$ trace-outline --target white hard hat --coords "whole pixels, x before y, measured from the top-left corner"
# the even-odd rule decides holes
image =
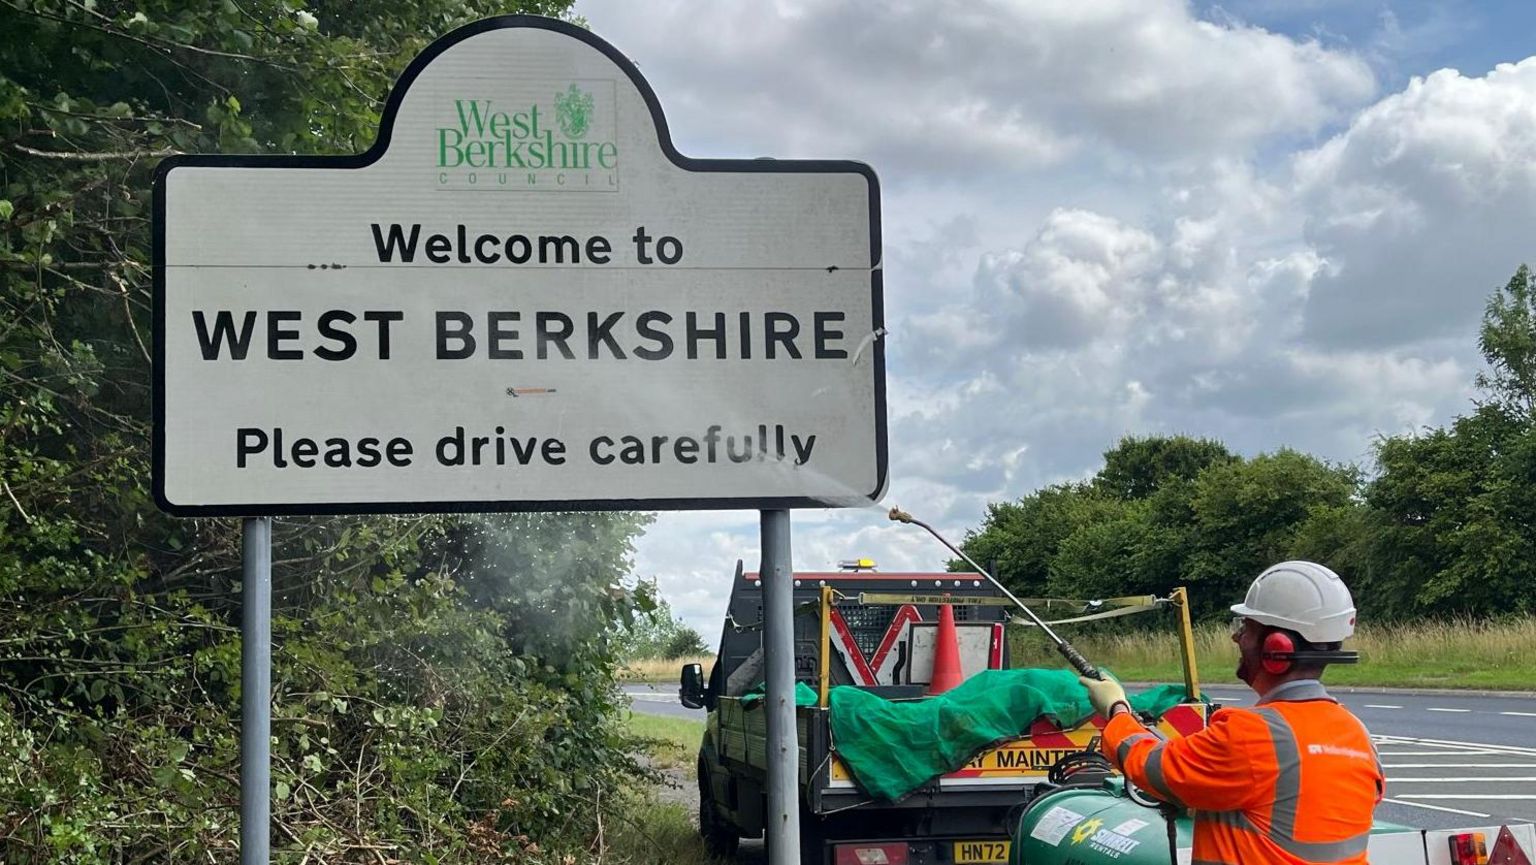
[[[1315,644],[1341,641],[1353,634],[1357,613],[1350,592],[1340,577],[1328,567],[1306,561],[1288,561],[1269,567],[1252,582],[1243,603],[1230,607],[1234,614],[1272,626],[1296,631],[1307,641]]]

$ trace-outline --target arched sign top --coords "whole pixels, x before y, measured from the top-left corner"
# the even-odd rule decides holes
[[[695,171],[760,170],[759,159],[695,159],[680,153],[672,141],[663,109],[655,92],[634,63],[609,43],[588,30],[555,18],[527,15],[505,15],[482,20],[460,27],[429,45],[406,69],[392,90],[381,119],[381,135],[363,156],[371,160],[384,151],[401,101],[418,75],[434,58],[464,41],[485,33],[513,28],[529,28],[548,31],[581,41],[603,56],[626,77],[648,109],[659,149],[678,166]],[[798,159],[794,160],[774,160],[774,171],[849,171],[865,175],[872,184],[879,184],[873,170],[866,163],[849,160]]]
[[[381,116],[379,134],[366,150],[357,154],[328,156],[292,155],[238,155],[204,154],[167,157],[159,164],[160,175],[178,166],[193,165],[360,168],[373,163],[388,151],[401,105],[419,76],[439,57],[466,41],[485,34],[517,29],[546,31],[581,42],[605,58],[629,82],[648,111],[659,150],[676,165],[691,171],[851,172],[867,177],[878,203],[878,179],[870,165],[856,160],[739,158],[709,159],[689,157],[676,149],[659,98],[637,66],[611,44],[590,31],[554,17],[514,14],[484,19],[464,25],[431,43],[411,61],[392,87]]]
[[[599,53],[623,74],[634,87],[649,110],[655,129],[658,145],[665,154],[679,165],[687,167],[691,160],[678,152],[671,141],[664,113],[654,91],[635,65],[609,43],[588,30],[559,19],[540,16],[514,14],[483,19],[463,26],[436,40],[411,62],[393,87],[381,119],[380,134],[374,145],[362,155],[370,161],[379,157],[388,148],[388,140],[404,99],[419,75],[438,58],[466,41],[485,34],[520,28],[546,31],[580,41]]]
[[[163,508],[182,515],[623,508],[774,508],[868,504],[884,493],[886,461],[878,182],[867,164],[837,160],[694,159],[676,152],[656,95],[633,64],[605,41],[564,21],[507,15],[468,25],[433,43],[411,63],[390,94],[373,147],[351,156],[179,156],[164,161],[156,176],[156,368],[155,493]]]

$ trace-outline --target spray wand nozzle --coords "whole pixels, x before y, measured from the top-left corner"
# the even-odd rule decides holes
[[[890,520],[919,526],[926,530],[989,581],[1025,613],[1033,623],[1042,630],[1072,667],[1085,677],[1103,680],[1103,674],[1067,641],[1055,632],[1026,605],[994,577],[960,549],[950,542],[931,526],[898,507],[892,507],[887,515]]]

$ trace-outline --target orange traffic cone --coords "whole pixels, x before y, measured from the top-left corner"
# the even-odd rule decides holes
[[[933,666],[931,680],[926,693],[930,695],[942,694],[961,684],[964,678],[962,673],[957,633],[952,609],[949,604],[940,605],[934,652]]]

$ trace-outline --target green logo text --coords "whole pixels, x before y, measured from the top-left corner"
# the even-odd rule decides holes
[[[593,96],[572,84],[567,91],[554,96],[557,131],[550,125],[547,111],[542,112],[538,103],[516,111],[498,110],[491,100],[454,100],[456,125],[437,128],[437,168],[596,170],[613,170],[617,165],[618,150],[616,142],[583,140],[590,132],[594,106]]]

